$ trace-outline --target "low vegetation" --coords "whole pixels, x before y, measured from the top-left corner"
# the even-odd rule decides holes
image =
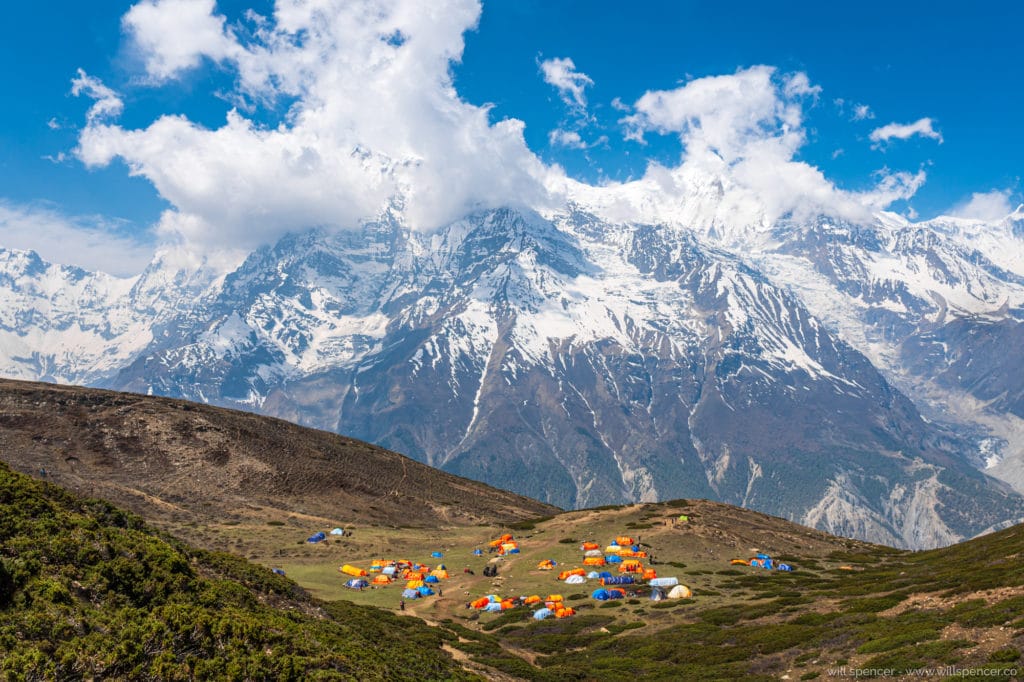
[[[345,602],[325,604],[313,599],[291,581],[228,554],[195,550],[147,528],[141,519],[101,501],[77,498],[55,487],[29,479],[0,464],[0,672],[7,679],[295,679],[472,679],[441,647],[449,633],[412,619]]]

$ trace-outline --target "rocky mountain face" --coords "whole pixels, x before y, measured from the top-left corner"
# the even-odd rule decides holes
[[[1021,418],[1019,343],[1024,297],[1021,216],[1007,218],[996,235],[957,220],[914,225],[884,214],[867,226],[823,218],[724,235],[677,225],[617,224],[578,204],[550,215],[506,209],[476,213],[431,235],[412,231],[393,213],[350,232],[309,231],[260,249],[222,280],[154,266],[135,282],[46,265],[29,254],[6,252],[0,270],[8,310],[2,331],[23,346],[1,358],[8,375],[77,382],[240,407],[374,442],[450,471],[566,507],[702,496],[778,514],[835,533],[908,547],[939,546],[1024,517],[1023,497],[985,472],[1024,484],[1024,457],[1014,457],[1011,427]],[[955,409],[943,405],[953,396],[970,396]]]

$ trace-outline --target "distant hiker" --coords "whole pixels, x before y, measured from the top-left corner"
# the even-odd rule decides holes
[[[439,588],[438,591],[438,596],[441,597],[443,596],[443,589]]]
[[[400,610],[403,611],[405,610],[405,603],[404,599],[400,601]]]

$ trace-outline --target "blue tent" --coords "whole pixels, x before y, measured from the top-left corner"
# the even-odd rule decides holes
[[[286,575],[284,570],[279,568],[273,568],[272,571],[274,573],[282,576]]]
[[[555,614],[551,609],[545,607],[538,610],[533,614],[533,618],[537,620],[542,620]]]
[[[424,582],[427,583],[439,583],[439,578],[433,575],[429,575],[424,578]]]
[[[611,564],[616,563],[622,563],[622,558],[618,556],[613,554],[614,555],[607,555],[605,558],[607,563]]]
[[[763,568],[770,570],[773,569],[773,560],[770,558],[766,558],[764,559],[763,560]]]
[[[639,552],[640,550],[640,545],[638,544],[634,544],[631,548],[631,550],[635,552]]]
[[[764,560],[772,558],[768,555],[763,553],[756,553],[756,558]]]
[[[355,578],[346,582],[344,586],[354,589],[358,589],[370,586],[367,580]]]
[[[509,554],[519,554],[521,550],[517,547],[511,549],[506,552]]]
[[[763,560],[757,559],[756,558],[750,560],[750,566],[752,567],[763,568]]]
[[[476,556],[480,556],[483,554],[482,550],[478,548],[473,551],[473,555]]]
[[[594,591],[591,596],[594,599],[603,601],[607,600],[611,598],[610,594],[606,589],[601,588]]]
[[[500,602],[492,602],[485,607],[485,611],[490,612],[500,612],[502,609]]]
[[[607,571],[603,571],[599,573],[598,577],[601,578],[609,578],[613,577],[613,574]]]
[[[615,576],[603,579],[603,585],[618,585],[633,584],[634,580],[632,576]]]
[[[416,589],[421,596],[429,596],[435,594],[434,591],[425,585],[424,585],[417,588]]]
[[[597,579],[601,577],[599,573],[595,571],[590,571],[592,572],[588,573],[586,577],[589,579]]]
[[[788,564],[784,563],[781,563],[777,565],[777,570],[786,572],[793,571],[793,567]]]
[[[324,532],[320,531],[309,537],[307,540],[308,543],[315,543],[322,542],[328,538]]]
[[[431,553],[431,557],[434,558],[442,558],[443,554],[439,551],[435,551]]]
[[[394,576],[396,572],[396,566],[387,566],[382,569],[382,574],[388,576]]]
[[[406,588],[402,593],[402,597],[406,599],[416,599],[420,597],[419,593],[416,589]]]

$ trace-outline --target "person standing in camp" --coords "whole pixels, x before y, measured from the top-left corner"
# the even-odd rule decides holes
[[[443,595],[443,589],[439,588],[438,591],[438,597],[442,597]]]
[[[403,598],[401,601],[400,599],[400,611],[404,611],[405,609],[405,602]]]

